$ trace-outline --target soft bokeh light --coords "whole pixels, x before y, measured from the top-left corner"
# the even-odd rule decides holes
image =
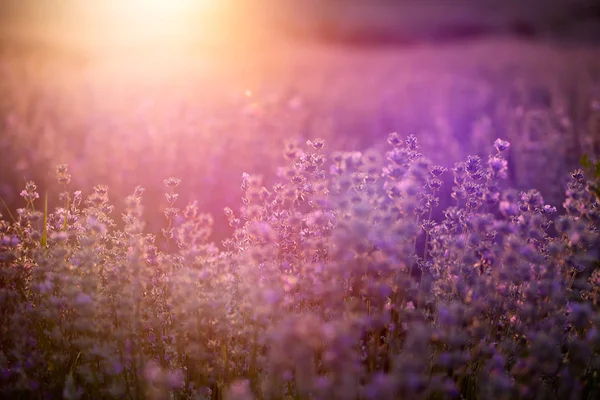
[[[67,27],[62,33],[85,44],[104,49],[109,48],[113,49],[149,46],[155,48],[180,47],[196,40],[212,36],[216,38],[219,34],[218,13],[223,10],[223,3],[212,0],[129,0],[123,1],[110,0],[99,2],[72,2],[66,13]]]
[[[84,54],[93,56],[118,53],[127,53],[143,49],[155,54],[191,53],[201,48],[217,49],[224,51],[247,44],[263,24],[256,20],[258,6],[256,1],[238,2],[231,0],[111,0],[98,1],[70,0],[58,1],[54,0],[22,1],[7,0],[5,4],[0,5],[0,31],[6,37],[53,46],[68,47]]]

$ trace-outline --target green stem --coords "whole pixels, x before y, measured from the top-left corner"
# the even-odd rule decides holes
[[[575,270],[569,280],[568,286],[568,290],[571,290],[574,283],[575,278],[577,273]]]
[[[423,261],[425,262],[427,258],[428,249],[429,235],[428,231],[426,231],[424,250]],[[428,218],[428,221],[431,221],[432,211],[432,207],[430,207]]]
[[[229,357],[227,343],[222,343],[221,346],[221,355],[223,359],[224,365],[223,381],[225,385],[228,383],[228,378],[229,370],[228,372]]]
[[[68,196],[67,195],[67,200],[65,210],[65,215],[63,224],[62,229],[62,231],[66,231],[67,229],[68,220],[69,212],[70,200]]]
[[[46,189],[44,199],[44,206],[43,225],[42,229],[41,246],[46,248],[47,244],[47,239],[48,233],[47,229],[48,211],[48,193]]]
[[[413,245],[412,254],[416,254],[416,243],[418,234],[416,234],[413,240]],[[411,263],[409,270],[409,277],[412,277],[412,275],[414,263]],[[420,217],[418,214],[416,217],[416,222],[417,228],[418,230],[419,218]]]

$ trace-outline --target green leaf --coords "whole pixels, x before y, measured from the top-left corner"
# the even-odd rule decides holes
[[[592,164],[587,154],[583,154],[580,159],[580,164],[584,169],[589,170],[592,166]]]
[[[600,179],[600,161],[598,161],[595,163],[594,170],[594,175],[595,179]]]

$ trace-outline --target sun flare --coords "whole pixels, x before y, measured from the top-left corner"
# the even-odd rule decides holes
[[[216,34],[214,29],[219,11],[222,6],[215,0],[106,0],[94,2],[82,1],[75,2],[69,11],[71,31],[71,35],[77,35],[73,39],[111,47],[148,45],[159,46],[168,44],[170,46],[188,42],[196,37]]]

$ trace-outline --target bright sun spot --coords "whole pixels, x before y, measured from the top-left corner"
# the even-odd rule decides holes
[[[180,44],[200,36],[217,35],[216,26],[220,0],[114,0],[86,1],[73,2],[68,14],[70,18],[71,34],[79,36],[73,39],[87,40],[92,43],[110,47],[147,45],[151,44],[155,46]]]

